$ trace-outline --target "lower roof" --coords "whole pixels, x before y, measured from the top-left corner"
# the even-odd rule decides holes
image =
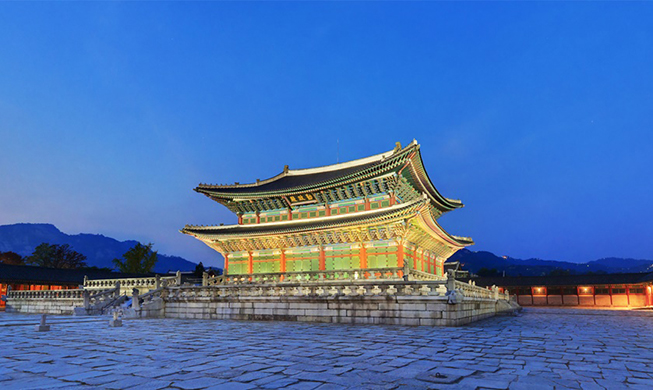
[[[32,266],[0,264],[0,283],[7,284],[48,284],[77,285],[82,284],[86,275],[90,279],[104,279],[127,278],[151,276],[153,274],[129,274],[89,269],[62,269]]]
[[[402,203],[390,207],[348,214],[304,219],[297,219],[289,221],[262,223],[264,224],[231,225],[223,226],[197,226],[187,225],[181,232],[187,234],[207,236],[218,238],[240,236],[253,236],[260,235],[292,233],[369,223],[375,221],[391,219],[399,217],[404,217],[415,213],[419,207],[425,204],[425,200],[420,199],[409,203]]]

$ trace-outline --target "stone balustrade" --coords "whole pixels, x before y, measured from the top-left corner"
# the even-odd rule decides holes
[[[488,289],[455,280],[452,273],[442,277],[403,268],[380,268],[342,271],[298,272],[210,277],[206,274],[202,277],[202,286],[180,285],[180,276],[164,278],[138,278],[85,281],[86,290],[14,291],[8,292],[7,311],[65,314],[78,311],[84,314],[99,314],[116,307],[116,303],[126,299],[125,292],[132,294],[132,307],[128,309],[134,317],[148,317],[276,320],[384,324],[423,325],[459,325],[515,309],[506,293],[500,293],[497,287]]]
[[[7,293],[7,299],[54,299],[83,299],[84,295],[84,289],[69,289],[67,290],[38,290],[30,291],[12,290]]]
[[[105,290],[113,288],[118,282],[120,285],[120,295],[131,295],[133,289],[138,289],[140,294],[162,287],[172,286],[181,284],[181,276],[179,271],[176,276],[159,277],[161,276],[134,278],[98,279],[90,280],[85,278],[83,286],[85,290]]]
[[[455,281],[454,288],[461,291],[465,297],[470,297],[492,299],[501,299],[498,295],[498,288],[493,290],[478,286],[470,283],[466,283],[458,281]]]
[[[26,291],[11,291],[7,292],[6,309],[7,313],[32,313],[55,314],[72,314],[75,307],[83,306],[84,302],[84,297],[87,292],[82,289],[72,289],[68,290],[48,290]]]
[[[252,283],[214,285],[206,287],[192,286],[183,286],[164,289],[159,295],[168,300],[178,300],[204,298],[220,298],[244,296],[253,297],[285,297],[294,296],[299,297],[388,296],[445,296],[447,290],[445,281],[425,281],[379,280],[375,281],[365,280],[354,281],[346,280],[326,281],[318,283],[309,281],[260,284]]]
[[[212,319],[303,321],[373,324],[432,325],[459,325],[513,310],[505,294],[499,294],[497,287],[490,290],[449,279],[443,280],[371,280],[367,279],[343,280],[285,280],[279,283],[276,278],[267,283],[247,282],[206,286],[179,286],[161,289],[150,293],[143,302],[139,317],[193,318]],[[454,289],[463,297],[452,301],[449,295]]]
[[[448,278],[445,276],[441,276],[413,269],[407,269],[406,273],[408,277],[408,280],[445,280]]]
[[[223,275],[205,278],[206,282],[204,285],[212,286],[217,285],[252,284],[285,283],[310,282],[341,281],[372,280],[403,280],[402,276],[403,268],[393,267],[395,268],[372,268],[345,270],[293,272],[257,274]]]

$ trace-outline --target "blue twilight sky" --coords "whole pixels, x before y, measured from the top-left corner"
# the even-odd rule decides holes
[[[653,259],[653,205],[653,3],[375,2],[302,3],[252,2],[102,2],[0,3],[0,223],[49,222],[70,234],[85,232],[155,243],[156,250],[212,265],[222,265],[221,257],[198,241],[177,232],[186,224],[234,223],[237,219],[226,208],[191,190],[200,182],[218,183],[247,182],[277,174],[286,163],[293,169],[336,163],[338,148],[340,161],[372,155],[418,139],[430,177],[444,196],[462,199],[467,207],[445,215],[439,222],[451,233],[475,238],[474,249],[522,258],[536,257],[581,262],[609,256]]]

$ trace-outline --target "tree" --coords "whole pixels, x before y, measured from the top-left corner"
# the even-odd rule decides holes
[[[571,275],[571,271],[568,269],[563,269],[557,268],[555,269],[550,271],[548,275],[549,276],[562,276]]]
[[[78,269],[86,266],[86,256],[71,249],[68,244],[61,245],[42,243],[36,247],[32,255],[26,258],[25,260],[27,264],[44,267],[71,269]]]
[[[142,245],[141,243],[137,243],[134,247],[128,250],[122,257],[124,259],[114,259],[113,262],[120,272],[127,273],[147,273],[151,272],[157,261],[157,251],[153,251],[152,248],[153,244]]]
[[[198,278],[200,278],[202,277],[204,272],[205,272],[205,267],[204,267],[202,262],[200,262],[195,268],[194,272],[194,276]]]
[[[498,273],[497,269],[490,269],[483,267],[484,268],[480,268],[477,273],[479,277],[488,277],[499,276],[499,271]]]
[[[24,265],[25,263],[23,257],[16,253],[11,251],[7,251],[9,252],[0,252],[0,263],[12,265]]]

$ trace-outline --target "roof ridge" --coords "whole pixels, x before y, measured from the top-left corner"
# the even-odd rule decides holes
[[[395,148],[389,151],[370,156],[335,164],[309,168],[303,168],[291,170],[288,165],[284,166],[284,170],[280,173],[272,177],[263,180],[257,179],[256,182],[242,184],[238,182],[231,184],[212,184],[200,183],[196,189],[244,188],[248,188],[260,186],[280,179],[287,176],[298,176],[326,172],[330,172],[376,162],[381,162],[388,158],[402,153],[414,147],[420,147],[415,138],[410,144],[401,149],[401,144],[397,142]]]

